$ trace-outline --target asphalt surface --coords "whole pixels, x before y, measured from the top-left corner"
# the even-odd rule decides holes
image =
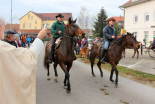
[[[137,70],[148,73],[153,74],[155,75],[155,59],[151,58],[150,57],[148,53],[144,52],[143,51],[143,55],[139,54],[139,58],[138,59],[136,58],[137,56],[136,54],[134,58],[132,58],[133,52],[134,54],[134,50],[132,49],[126,49],[126,57],[121,59],[120,63],[118,64],[135,70]],[[144,51],[146,51],[145,48]],[[140,53],[140,50],[139,51]]]
[[[71,92],[70,94],[67,94],[65,89],[63,87],[64,74],[61,68],[58,65],[58,81],[56,84],[54,81],[54,71],[52,65],[50,69],[51,77],[50,75],[51,79],[49,82],[47,79],[47,71],[43,66],[43,57],[44,52],[42,52],[38,60],[37,71],[37,81],[36,85],[37,97],[37,104],[155,104],[155,89],[138,83],[121,77],[119,77],[119,84],[117,88],[116,89],[115,84],[114,84],[109,81],[110,73],[106,72],[103,73],[103,78],[100,77],[100,74],[98,68],[94,68],[94,71],[96,75],[96,77],[92,77],[91,72],[90,65],[77,61],[74,62],[70,72]],[[115,80],[115,75],[114,78]]]

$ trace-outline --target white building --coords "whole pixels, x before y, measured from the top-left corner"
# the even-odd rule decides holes
[[[153,41],[153,37],[155,34],[155,0],[129,0],[128,2],[121,6],[119,7],[124,8],[124,13],[125,21],[124,26],[127,32],[134,32],[136,37],[138,41],[143,42],[143,39],[145,39],[147,47],[148,45],[149,47],[149,42]]]

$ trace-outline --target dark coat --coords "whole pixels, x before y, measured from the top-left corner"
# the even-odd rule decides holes
[[[16,47],[17,49],[17,46],[15,42],[16,41],[9,42],[8,40],[4,39],[2,41],[6,42]]]
[[[117,38],[116,32],[115,28],[110,27],[109,24],[105,26],[103,30],[104,41],[108,41],[111,42],[113,40],[112,37],[114,34],[116,40]]]
[[[51,31],[53,35],[53,37],[58,38],[63,35],[63,34],[65,31],[65,26],[64,22],[60,23],[57,19],[56,23],[55,21],[51,27]],[[58,31],[62,31],[62,33],[60,34],[58,34]]]

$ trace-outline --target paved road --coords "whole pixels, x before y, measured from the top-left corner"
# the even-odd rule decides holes
[[[138,59],[137,59],[135,55],[135,58],[131,58],[134,52],[133,49],[126,49],[126,58],[122,58],[122,59],[119,64],[127,67],[133,69],[141,71],[148,73],[153,74],[155,75],[155,59],[152,59],[150,58],[148,53],[143,52],[143,55],[140,55]]]
[[[72,68],[70,72],[71,77],[70,82],[71,80],[71,84],[72,92],[68,95],[65,90],[63,88],[63,84],[64,74],[60,68],[59,66],[58,69],[59,79],[58,83],[55,83],[53,79],[54,79],[54,72],[52,67],[50,68],[51,78],[52,80],[48,81],[46,80],[47,78],[46,74],[47,74],[46,70],[43,67],[42,63],[43,57],[41,57],[37,60],[39,60],[38,64],[37,77],[37,104],[155,104],[155,89],[135,82],[121,77],[119,77],[119,84],[118,88],[115,88],[115,85],[110,82],[109,79],[110,73],[106,72],[104,72],[104,77],[100,79],[99,70],[95,68],[95,72],[97,77],[92,77],[90,73],[90,66],[81,62],[77,61],[75,61]]]

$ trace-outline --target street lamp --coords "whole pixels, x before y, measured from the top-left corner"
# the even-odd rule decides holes
[[[11,1],[11,19],[10,30],[12,30],[12,0]]]

